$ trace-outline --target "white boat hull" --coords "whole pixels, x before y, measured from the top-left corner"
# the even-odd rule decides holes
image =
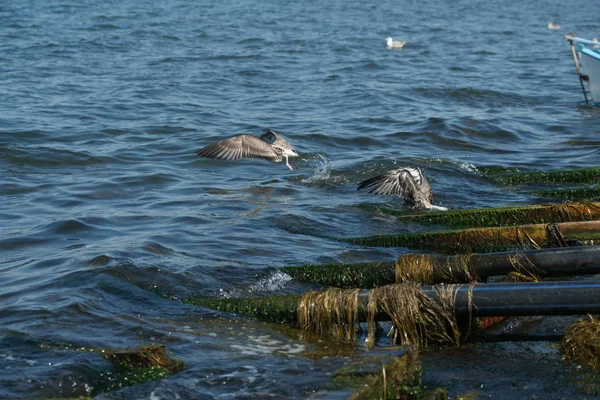
[[[588,103],[588,96],[584,85],[584,81],[586,82],[593,105],[600,106],[600,44],[597,39],[589,40],[577,37],[571,33],[564,36],[570,42],[574,60],[586,101]]]
[[[588,48],[582,48],[579,52],[579,56],[582,69],[582,73],[588,77],[587,81],[592,100],[596,105],[600,105],[600,53]]]

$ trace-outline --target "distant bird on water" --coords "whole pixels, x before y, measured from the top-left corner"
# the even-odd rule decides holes
[[[557,30],[561,28],[561,25],[559,24],[555,24],[551,22],[549,22],[548,25],[548,29],[553,30]]]
[[[391,37],[387,37],[386,40],[387,48],[391,49],[392,48],[401,48],[408,42],[404,41],[394,41]]]
[[[209,145],[197,151],[197,154],[202,157],[218,159],[235,160],[245,158],[255,158],[268,160],[274,162],[281,162],[285,158],[286,165],[290,170],[294,170],[289,163],[289,157],[298,157],[297,153],[288,141],[273,130],[269,130],[258,138],[252,135],[243,134],[231,137]]]
[[[405,167],[388,171],[383,174],[373,177],[359,183],[357,190],[368,188],[370,193],[386,195],[397,195],[403,197],[406,203],[412,206],[420,208],[443,210],[448,208],[432,205],[433,195],[428,179],[424,176],[419,168]]]

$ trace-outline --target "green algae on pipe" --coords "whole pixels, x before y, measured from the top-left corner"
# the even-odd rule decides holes
[[[522,282],[514,283],[458,284],[445,284],[420,287],[426,295],[440,302],[439,289],[453,293],[454,309],[457,315],[469,315],[482,317],[497,316],[575,315],[594,314],[600,313],[600,281],[547,281],[543,282],[527,283]],[[300,305],[301,294],[258,298],[188,298],[183,301],[188,304],[254,317],[269,322],[297,323],[297,310]],[[367,303],[371,293],[382,288],[356,291],[358,320],[366,321]],[[268,310],[264,309],[257,311],[265,301],[281,305],[274,315],[269,315]],[[403,284],[386,285],[402,290]],[[386,317],[382,312],[377,316]],[[244,304],[252,304],[255,306],[244,306]],[[285,320],[280,315],[287,315]],[[308,293],[326,291],[312,291]]]
[[[566,199],[574,201],[583,200],[595,200],[600,199],[600,186],[591,186],[593,187],[573,188],[547,189],[528,192],[528,194],[541,197],[550,197]]]
[[[571,203],[509,207],[461,210],[438,212],[424,212],[412,214],[407,214],[394,210],[382,208],[380,212],[396,216],[399,220],[411,222],[434,224],[459,227],[476,227],[507,226],[553,222],[560,222],[579,221],[600,219],[600,203],[584,202],[582,203]]]
[[[565,182],[576,183],[583,183],[590,184],[597,183],[600,179],[600,167],[588,168],[582,168],[567,170],[547,170],[545,171],[537,170],[502,173],[501,170],[497,170],[489,167],[478,167],[477,170],[486,175],[490,175],[492,179],[502,185],[509,186],[525,183]]]
[[[600,240],[600,221],[585,221],[583,222],[566,222],[554,224],[537,224],[506,227],[476,228],[446,231],[389,235],[382,235],[353,238],[340,238],[336,240],[364,246],[381,247],[404,247],[413,249],[432,250],[443,252],[465,253],[470,252],[486,252],[503,251],[526,248],[539,248],[554,245],[558,236],[567,241],[589,241]]]
[[[278,323],[295,323],[297,320],[296,308],[301,297],[297,295],[280,296],[264,297],[252,299],[242,298],[212,298],[208,297],[200,298],[188,298],[183,300],[184,303],[213,309],[221,311],[250,316],[257,318],[264,321]]]
[[[305,265],[295,267],[293,266],[287,266],[280,269],[294,279],[307,282],[342,288],[351,288],[355,287],[366,288],[371,288],[388,284],[394,282],[394,262],[370,262],[366,263],[340,264]]]

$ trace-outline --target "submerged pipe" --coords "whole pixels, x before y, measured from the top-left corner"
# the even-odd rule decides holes
[[[454,291],[455,297],[454,305],[457,315],[470,315],[476,317],[503,316],[573,315],[600,313],[600,281],[557,281],[553,282],[519,283],[500,283],[473,285],[443,285],[446,289]],[[441,302],[435,286],[422,286],[422,290],[430,297]],[[369,291],[359,291],[359,302],[364,305],[368,300]]]
[[[548,277],[568,276],[600,273],[600,246],[580,246],[572,247],[522,251],[516,252],[476,253],[468,255],[446,256],[405,254],[399,258],[397,262],[378,262],[343,264],[326,264],[282,267],[281,270],[297,280],[335,287],[346,288],[358,287],[367,289],[402,281],[395,276],[396,266],[403,267],[403,257],[422,256],[431,262],[431,281],[422,281],[412,274],[408,279],[420,281],[424,284],[469,282],[469,277],[464,270],[472,271],[473,275],[484,282],[488,277],[507,275],[513,272],[527,273],[541,278]],[[422,270],[428,267],[422,264],[417,267]],[[415,271],[417,275],[421,271]]]
[[[555,281],[553,282],[519,283],[497,283],[470,285],[464,284],[421,286],[422,291],[429,297],[440,303],[447,302],[440,298],[441,289],[453,292],[453,307],[458,316],[486,317],[493,316],[523,316],[600,314],[600,281]],[[262,320],[281,323],[297,323],[297,310],[301,296],[295,295],[255,298],[193,298],[183,299],[185,303],[218,310],[251,316]],[[362,321],[366,320],[370,290],[358,291],[357,318]],[[390,320],[390,315],[380,312],[376,315],[378,320]],[[402,284],[392,285],[402,291]]]
[[[534,269],[529,271],[540,277],[552,277],[600,273],[600,246],[578,246],[572,247],[536,250],[526,250],[518,252],[505,252],[473,254],[469,260],[469,264],[477,275],[483,279],[491,276],[506,275],[516,270],[515,263],[521,263],[524,269]],[[454,276],[462,276],[456,268],[450,271],[446,270],[442,272],[440,267],[449,263],[456,266],[456,262],[452,262],[458,256],[440,257],[435,258],[433,277],[435,283],[442,282],[448,278],[448,271]]]

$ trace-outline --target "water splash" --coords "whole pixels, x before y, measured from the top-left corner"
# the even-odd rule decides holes
[[[283,288],[292,278],[291,276],[281,271],[278,271],[267,277],[261,279],[247,288],[246,289],[249,293],[266,292],[274,292]]]
[[[458,162],[458,165],[460,169],[465,171],[468,172],[478,172],[477,168],[474,164],[470,163],[462,162]]]
[[[245,288],[228,291],[221,289],[219,290],[218,297],[225,298],[231,298],[246,297],[253,294],[264,292],[275,292],[283,288],[292,278],[291,276],[281,271],[278,271],[273,273],[273,274],[261,279]]]
[[[333,163],[325,156],[321,154],[316,154],[312,159],[318,163],[313,175],[307,178],[301,180],[301,182],[309,184],[323,182],[329,180],[331,175],[331,168]]]

